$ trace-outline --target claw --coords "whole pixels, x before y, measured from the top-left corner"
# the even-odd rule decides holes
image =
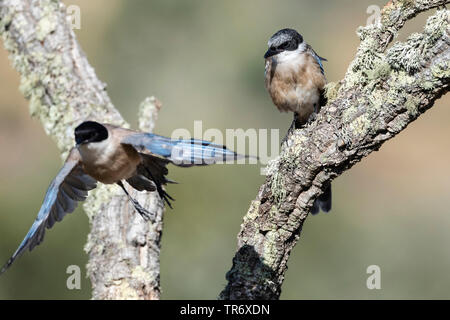
[[[307,125],[309,125],[317,119],[317,113],[313,112],[309,117],[307,121]]]
[[[297,113],[294,113],[294,118],[287,132],[285,137],[282,139],[281,146],[286,145],[286,147],[289,147],[288,143],[289,141],[289,139],[296,129],[301,129],[302,127],[301,123],[299,121]]]
[[[145,221],[151,221],[153,224],[156,220],[156,214],[148,211],[139,204],[140,203],[133,198],[132,198],[126,189],[121,181],[120,180],[117,184],[121,187],[127,196],[128,198],[132,203],[135,209],[142,217]]]

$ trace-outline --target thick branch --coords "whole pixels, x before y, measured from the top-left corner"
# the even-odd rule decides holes
[[[371,26],[366,30],[373,30],[373,36],[379,44],[378,51],[383,52],[398,32],[405,24],[409,20],[421,13],[437,7],[441,7],[448,3],[448,0],[417,0],[413,1],[407,0],[391,0],[382,10],[380,23],[375,27]]]
[[[396,33],[403,25],[405,21],[423,11],[450,1],[390,1],[384,10],[381,24],[363,28],[359,31],[362,41],[356,56],[343,81],[328,85],[329,104],[322,109],[315,122],[303,129],[295,131],[289,138],[288,148],[282,150],[281,154],[270,166],[267,178],[244,218],[238,238],[238,249],[233,261],[232,269],[227,273],[228,285],[220,295],[220,299],[279,299],[290,252],[299,239],[301,229],[314,201],[331,181],[392,138],[433,105],[434,101],[450,90],[450,60],[449,11],[444,9],[429,18],[422,34],[412,34],[405,43],[396,43],[386,51],[386,46],[392,37],[387,35]],[[400,20],[392,24],[395,16]]]
[[[61,151],[63,159],[73,144],[73,128],[81,122],[88,119],[125,126],[129,126],[113,106],[105,90],[105,84],[98,80],[94,70],[89,64],[77,41],[74,33],[66,22],[65,6],[58,1],[46,0],[0,0],[0,32],[13,65],[21,75],[21,83],[20,88],[25,97],[30,100],[30,114],[41,121],[46,133],[52,137]],[[146,299],[159,298],[159,245],[163,207],[157,195],[146,197],[138,195],[143,204],[144,197],[147,209],[157,209],[158,221],[155,225],[146,224],[130,207],[126,197],[115,187],[101,186],[90,195],[84,207],[90,219],[92,228],[86,248],[90,256],[88,271],[94,288],[93,299],[141,298]],[[156,106],[150,101],[145,101],[141,114],[156,114]],[[152,129],[154,125],[150,119],[140,127]]]
[[[160,250],[163,222],[164,204],[156,193],[139,192],[131,188],[127,190],[137,201],[155,215],[155,223],[146,223],[140,215],[136,213],[133,206],[118,187],[113,194],[106,188],[98,191],[95,198],[89,199],[85,207],[94,208],[101,203],[100,213],[91,220],[91,231],[84,250],[89,253],[88,271],[93,285],[93,297],[97,299],[159,299],[161,291],[160,286]],[[152,132],[160,106],[159,102],[153,98],[146,100],[141,104],[139,126],[142,131]]]

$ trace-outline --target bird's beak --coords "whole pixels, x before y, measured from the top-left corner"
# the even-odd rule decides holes
[[[83,141],[79,140],[78,142],[76,139],[75,143],[76,141],[76,146],[78,147],[82,145],[87,143],[89,141]]]
[[[271,48],[270,47],[264,55],[265,60],[266,59],[275,55],[279,53],[280,51],[276,49]]]

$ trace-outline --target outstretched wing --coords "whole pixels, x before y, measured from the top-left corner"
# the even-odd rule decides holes
[[[78,201],[82,201],[86,199],[88,192],[96,187],[96,180],[85,173],[82,169],[80,163],[80,155],[75,147],[71,151],[64,165],[50,185],[46,193],[43,203],[36,219],[26,236],[16,251],[0,271],[1,274],[6,271],[15,260],[28,249],[31,251],[35,246],[40,244],[43,240],[46,228],[50,229],[56,221],[61,221],[66,214],[74,211]]]
[[[136,148],[140,153],[146,150],[151,153],[165,158],[175,165],[185,167],[200,165],[207,165],[219,162],[231,161],[249,157],[244,155],[240,155],[228,149],[222,145],[213,144],[212,142],[193,139],[172,139],[149,133],[133,133],[126,136],[122,139],[121,143],[131,145]]]

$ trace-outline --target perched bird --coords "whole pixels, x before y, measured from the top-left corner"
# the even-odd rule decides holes
[[[79,125],[75,130],[76,147],[72,148],[62,168],[50,185],[46,193],[43,203],[36,219],[25,238],[12,256],[0,271],[0,275],[26,250],[31,250],[43,241],[45,230],[51,228],[56,221],[61,221],[66,214],[74,211],[78,202],[86,199],[88,192],[96,187],[97,181],[107,184],[117,184],[122,188],[137,211],[146,220],[154,220],[154,214],[143,208],[136,200],[132,198],[123,185],[124,180],[135,189],[141,191],[157,191],[161,198],[170,206],[171,197],[165,191],[162,186],[173,181],[166,178],[168,171],[166,167],[169,163],[183,167],[212,164],[219,162],[232,161],[246,157],[229,150],[224,146],[205,141],[192,139],[184,140],[175,140],[154,134],[135,131],[111,125],[88,121]]]
[[[280,112],[286,112],[290,111],[294,113],[294,120],[289,130],[288,134],[294,129],[300,128],[315,118],[315,116],[326,103],[324,92],[326,81],[324,69],[322,62],[327,60],[318,55],[296,30],[290,29],[282,29],[275,33],[268,41],[268,49],[264,56],[265,60],[265,86],[271,97],[273,102]],[[331,184],[325,191],[316,201],[312,210],[313,214],[319,213],[320,209],[326,212],[331,211]]]

